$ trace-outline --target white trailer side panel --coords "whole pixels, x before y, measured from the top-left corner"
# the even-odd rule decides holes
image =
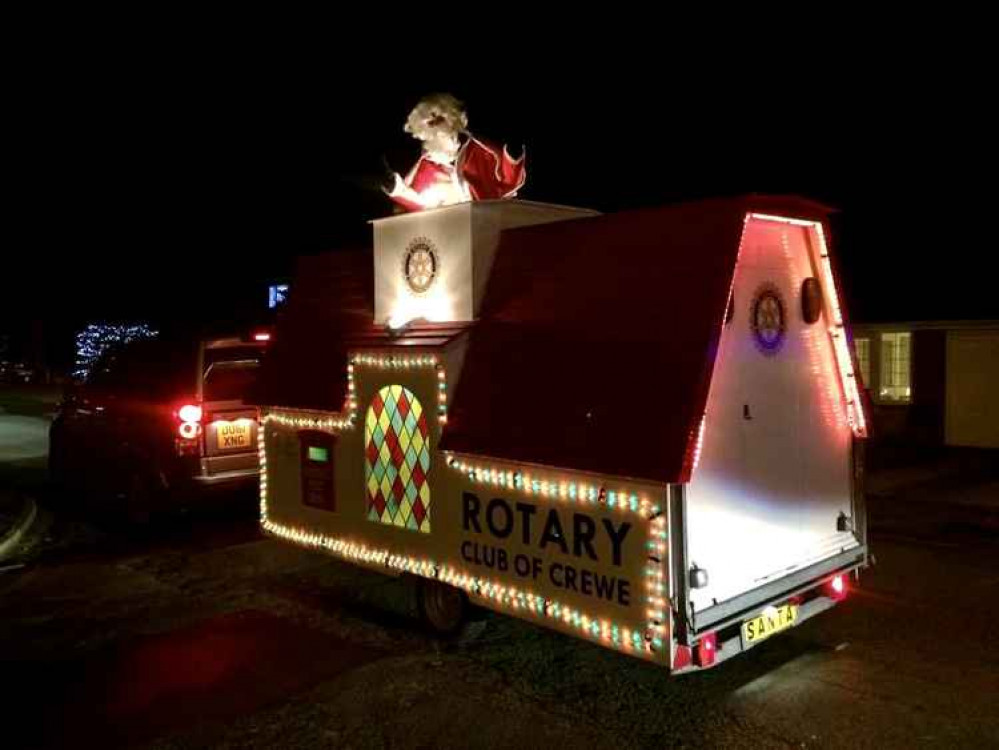
[[[811,245],[810,228],[755,218],[747,224],[733,285],[733,316],[724,324],[707,405],[701,457],[687,490],[687,526],[688,562],[708,571],[709,584],[690,593],[695,612],[701,612],[859,544],[853,533],[836,531],[839,514],[851,515],[851,436],[829,329],[828,306],[815,324],[807,324],[802,317],[801,284],[808,277],[822,278]],[[782,308],[775,319],[774,305],[753,311],[768,287],[775,292]],[[834,290],[822,289],[827,302]]]

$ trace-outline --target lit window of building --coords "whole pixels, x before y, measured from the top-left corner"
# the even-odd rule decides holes
[[[871,382],[870,379],[870,338],[856,338],[854,341],[855,353],[861,377],[863,387],[869,387]]]
[[[903,403],[909,402],[911,398],[911,333],[907,332],[881,333],[880,387],[879,394],[881,400]]]

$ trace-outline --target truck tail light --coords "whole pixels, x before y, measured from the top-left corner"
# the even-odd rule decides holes
[[[694,650],[694,663],[700,667],[707,667],[713,665],[715,661],[717,648],[717,634],[713,632],[703,635]]]
[[[829,580],[827,584],[828,595],[835,600],[841,600],[846,598],[848,591],[846,576],[842,574],[838,574]]]
[[[268,332],[258,332],[253,335],[254,341],[259,342],[269,342],[271,339],[271,334]]]

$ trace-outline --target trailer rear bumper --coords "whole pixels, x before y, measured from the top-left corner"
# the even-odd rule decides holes
[[[704,632],[719,630],[735,622],[740,622],[758,613],[765,607],[815,587],[819,582],[839,573],[846,573],[867,566],[867,548],[863,545],[857,546],[733,598],[717,604],[693,615],[692,635],[695,637]]]
[[[741,622],[724,629],[725,637],[718,640],[713,663],[709,667],[713,667],[727,660],[753,648],[766,641],[745,644],[741,634]],[[840,603],[828,596],[820,595],[805,602],[798,607],[798,617],[795,627],[814,616],[826,611]],[[762,612],[763,607],[757,612],[750,616],[753,616]],[[789,631],[772,636],[779,637]]]
[[[688,644],[679,647],[686,650],[687,657],[674,664],[673,672],[679,674],[713,667],[758,645],[764,641],[748,643],[743,639],[742,624],[764,613],[765,609],[791,601],[797,604],[797,616],[792,628],[840,603],[841,597],[832,596],[826,586],[837,575],[847,576],[866,566],[867,562],[866,548],[861,547],[852,549],[734,599],[703,611],[697,621],[697,629],[689,631]],[[710,661],[702,666],[693,655],[704,640],[711,640],[714,645]],[[784,633],[778,631],[777,638]]]

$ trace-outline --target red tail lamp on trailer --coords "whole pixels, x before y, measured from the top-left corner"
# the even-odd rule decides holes
[[[826,585],[827,592],[830,597],[835,600],[841,600],[846,598],[848,591],[847,578],[845,574],[838,574],[829,580]]]
[[[713,665],[715,661],[717,648],[717,634],[713,632],[703,635],[695,648],[694,653],[694,663],[700,667],[707,667]]]

